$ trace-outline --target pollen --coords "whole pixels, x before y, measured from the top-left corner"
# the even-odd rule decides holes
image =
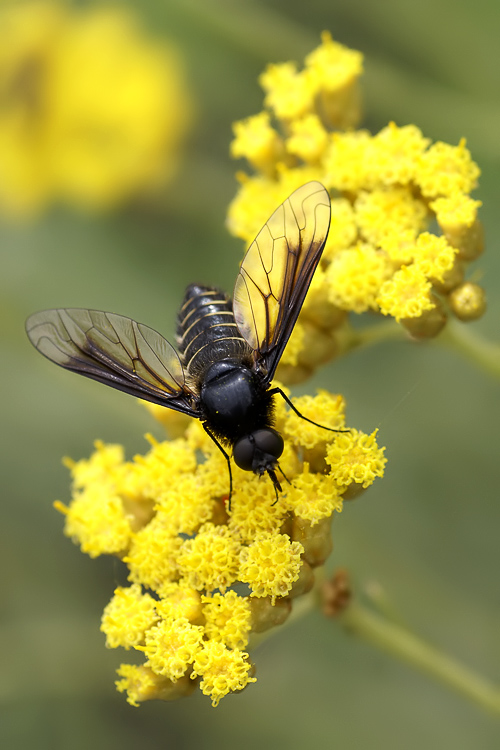
[[[203,677],[200,687],[204,695],[211,696],[213,706],[216,707],[221,699],[229,693],[241,690],[249,684],[257,680],[251,676],[252,666],[248,659],[248,654],[238,649],[228,649],[224,644],[217,641],[210,640],[204,644],[202,649],[198,653],[193,665],[193,677],[199,676]]]
[[[376,440],[377,430],[369,435],[351,429],[349,432],[338,435],[334,443],[327,447],[326,461],[331,467],[332,476],[340,489],[344,490],[354,484],[360,485],[362,488],[366,488],[373,483],[376,477],[382,477],[387,459],[384,456],[384,448],[379,448]]]
[[[116,648],[120,646],[127,649],[144,643],[145,632],[159,619],[155,609],[155,601],[148,593],[142,593],[141,587],[137,583],[127,588],[119,587],[115,590],[114,596],[104,610],[101,625],[101,630],[106,636],[106,647],[111,648]]]
[[[236,580],[238,572],[240,546],[239,541],[232,536],[230,530],[225,526],[216,526],[210,522],[201,527],[195,537],[185,541],[178,555],[178,561],[179,571],[187,583],[195,589],[211,591],[217,588],[223,591]]]
[[[418,318],[426,311],[434,309],[435,304],[431,296],[431,283],[420,268],[416,265],[404,266],[382,285],[376,300],[383,314],[392,316],[398,321],[405,318]]]
[[[145,653],[147,660],[146,664],[152,669],[155,674],[166,677],[174,682],[184,675],[194,660],[202,645],[203,631],[203,626],[192,625],[185,617],[171,618],[163,620],[148,630],[145,637],[145,646],[139,649]]]
[[[248,584],[252,590],[251,596],[262,597],[271,596],[273,603],[276,598],[286,596],[291,589],[292,585],[299,577],[303,547],[300,543],[291,541],[287,534],[270,535],[265,533],[261,537],[247,547],[242,548],[241,553],[240,580]]]
[[[246,647],[251,626],[251,609],[248,597],[242,597],[233,591],[228,591],[225,595],[217,593],[210,596],[202,596],[203,610],[206,619],[205,632],[209,639],[222,643],[230,649],[242,649]]]

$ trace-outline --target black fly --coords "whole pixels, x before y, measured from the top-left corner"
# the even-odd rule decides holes
[[[282,490],[275,472],[284,447],[282,436],[273,428],[273,396],[280,393],[292,409],[297,410],[281,390],[270,385],[285,347],[293,329],[324,247],[330,225],[330,200],[327,190],[318,182],[310,182],[296,190],[273,214],[249,248],[241,264],[232,299],[218,289],[197,285],[188,286],[178,317],[177,343],[179,352],[153,329],[120,315],[85,309],[69,308],[46,310],[29,316],[26,325],[27,334],[38,351],[56,364],[135,396],[200,419],[205,430],[225,456],[229,471],[231,498],[232,484],[230,457],[224,448],[232,448],[235,463],[242,469],[269,475],[277,492]]]

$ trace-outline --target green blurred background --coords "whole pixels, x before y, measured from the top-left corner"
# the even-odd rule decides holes
[[[500,167],[500,6],[496,0],[381,0],[291,1],[144,0],[134,5],[143,27],[156,37],[174,40],[182,54],[198,113],[179,174],[162,196],[162,207],[138,205],[98,217],[55,207],[35,222],[1,223],[2,430],[3,492],[0,546],[2,581],[0,746],[9,750],[20,748],[205,748],[302,747],[306,745],[352,748],[499,748],[499,720],[398,661],[347,635],[339,626],[314,613],[272,637],[254,654],[259,682],[240,695],[226,697],[216,710],[200,693],[174,704],[152,703],[133,708],[113,689],[114,672],[125,653],[106,650],[99,626],[102,610],[124,575],[112,558],[90,560],[62,535],[63,520],[52,508],[53,499],[69,500],[68,475],[60,456],[87,457],[96,438],[124,444],[129,457],[148,448],[142,436],[148,430],[160,437],[162,431],[133,399],[57,369],[34,353],[24,333],[24,320],[32,311],[55,306],[79,306],[120,312],[173,337],[176,311],[185,285],[196,280],[231,289],[242,247],[224,228],[225,210],[235,192],[234,165],[228,156],[232,122],[263,108],[257,77],[267,63],[301,59],[318,44],[321,30],[330,29],[335,39],[366,54],[366,126],[375,132],[392,120],[419,125],[426,136],[455,144],[462,135],[483,172],[479,190],[489,249],[475,265],[489,296],[489,313],[473,328],[498,342],[500,313],[499,199]],[[500,520],[499,481],[500,383],[437,344],[390,343],[351,355],[325,368],[297,393],[323,386],[346,395],[349,424],[371,432],[377,425],[389,460],[386,476],[335,520],[333,566],[348,566],[357,587],[379,581],[401,615],[420,635],[500,684]]]

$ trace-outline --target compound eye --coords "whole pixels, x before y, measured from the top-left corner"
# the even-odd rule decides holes
[[[271,428],[266,428],[255,431],[253,435],[256,445],[262,452],[270,455],[277,459],[282,455],[284,448],[284,442],[282,437],[278,432]]]
[[[253,467],[253,461],[255,449],[255,444],[247,437],[243,437],[234,445],[233,452],[234,460],[238,467],[244,470],[251,471]]]

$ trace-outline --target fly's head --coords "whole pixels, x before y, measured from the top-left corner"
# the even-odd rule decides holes
[[[241,469],[261,475],[267,471],[276,489],[281,492],[281,488],[275,473],[277,462],[284,450],[284,441],[280,434],[272,428],[266,427],[254,431],[236,441],[233,448],[233,455],[235,462]]]

